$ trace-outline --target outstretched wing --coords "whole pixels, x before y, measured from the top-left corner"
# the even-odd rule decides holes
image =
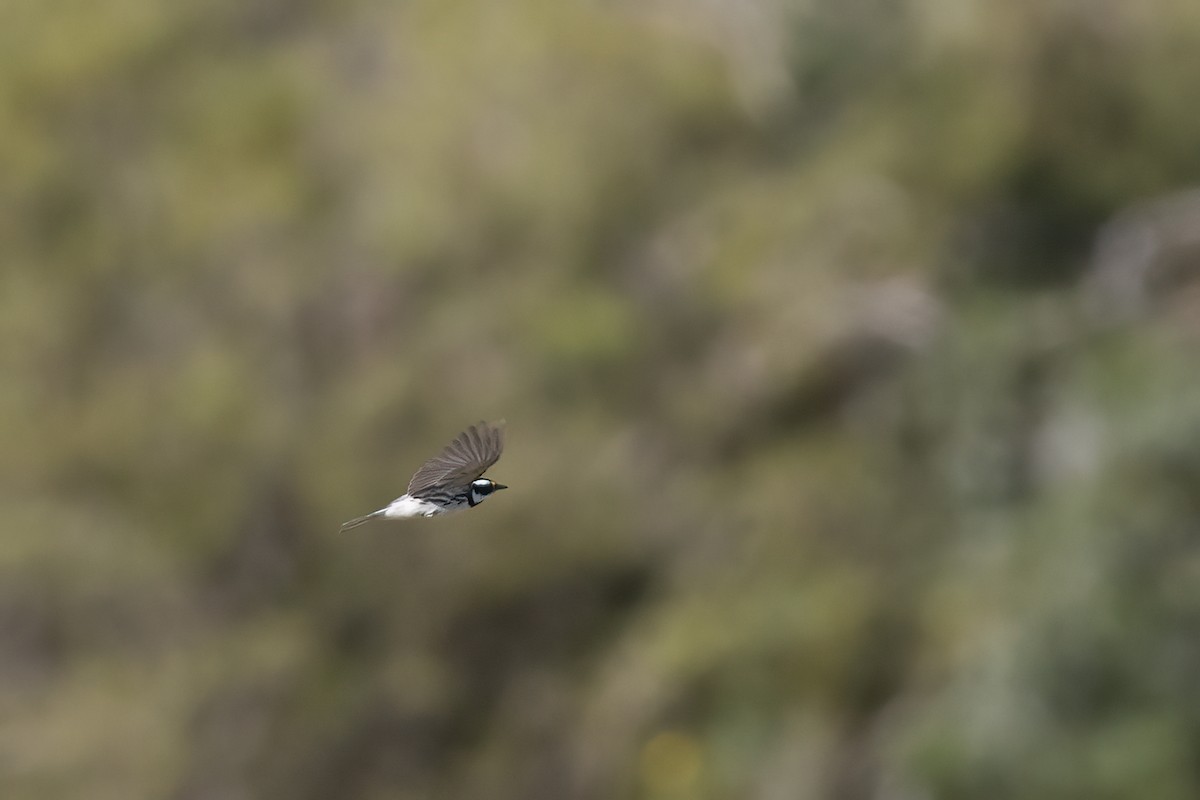
[[[415,474],[409,484],[407,492],[410,496],[421,498],[437,487],[457,488],[466,486],[479,477],[500,458],[504,446],[503,421],[499,423],[478,423],[469,427],[459,435],[436,456],[425,463]]]

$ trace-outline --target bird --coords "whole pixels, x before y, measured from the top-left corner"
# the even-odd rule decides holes
[[[499,460],[504,446],[504,421],[494,423],[479,422],[468,427],[456,437],[437,455],[425,462],[413,476],[405,493],[383,508],[345,522],[339,529],[344,532],[378,518],[405,518],[437,516],[476,506],[496,491],[509,487],[482,477],[483,473]]]

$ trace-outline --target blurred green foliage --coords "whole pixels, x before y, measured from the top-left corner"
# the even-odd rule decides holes
[[[1186,191],[1200,180],[1200,6],[1187,0],[1116,3],[958,0],[745,2],[217,2],[10,0],[0,12],[0,465],[6,524],[0,543],[0,786],[5,799],[254,798],[980,798],[1192,798],[1200,795],[1200,270],[1200,198]],[[340,521],[386,504],[425,457],[479,417],[509,419],[509,450],[491,474],[514,488],[467,515],[334,534]]]

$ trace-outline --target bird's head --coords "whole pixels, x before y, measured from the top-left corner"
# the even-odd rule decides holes
[[[508,488],[507,486],[500,484],[488,479],[481,478],[472,482],[470,490],[471,494],[471,506],[476,505],[489,495],[496,491]]]

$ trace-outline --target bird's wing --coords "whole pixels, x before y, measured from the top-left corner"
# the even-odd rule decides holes
[[[481,422],[469,427],[461,433],[436,456],[427,461],[413,476],[407,490],[408,495],[420,498],[433,487],[464,487],[477,479],[500,458],[504,446],[503,423],[487,423]]]

